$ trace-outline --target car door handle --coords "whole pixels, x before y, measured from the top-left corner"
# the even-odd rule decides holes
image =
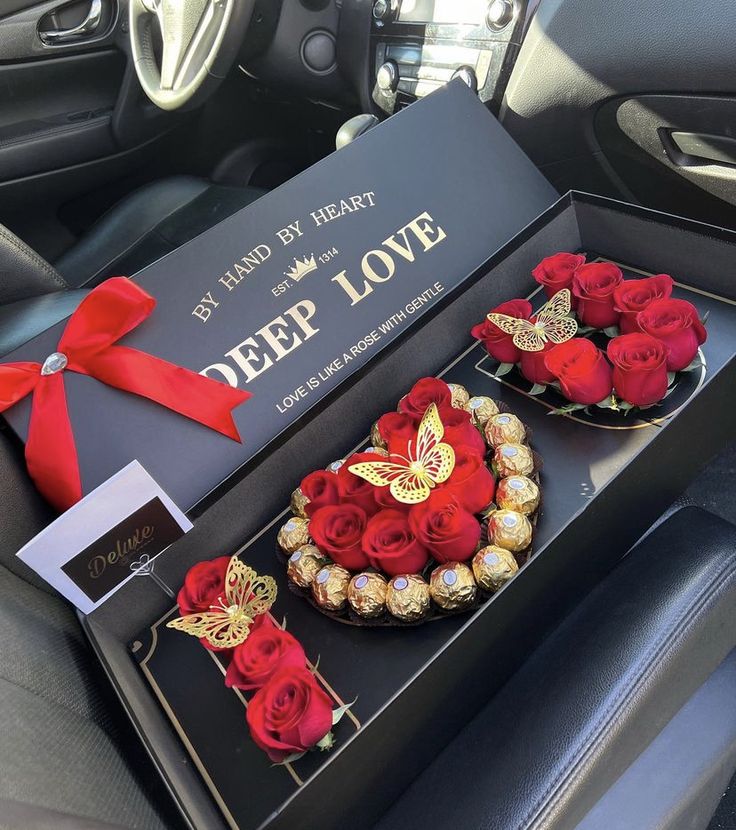
[[[91,0],[89,11],[84,20],[76,26],[68,29],[56,30],[51,30],[39,32],[39,36],[43,43],[47,45],[55,45],[83,39],[95,33],[99,26],[102,18],[103,7],[102,0]]]

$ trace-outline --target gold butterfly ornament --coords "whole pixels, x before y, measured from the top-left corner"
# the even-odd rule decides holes
[[[246,640],[256,617],[268,612],[276,598],[277,588],[275,580],[269,576],[260,576],[235,555],[231,558],[225,577],[225,592],[209,610],[180,617],[167,623],[167,627],[181,631],[198,638],[203,638],[211,645],[218,648],[234,648]]]
[[[378,487],[389,487],[391,495],[399,502],[407,504],[416,504],[426,500],[435,486],[444,482],[450,477],[455,465],[455,453],[450,445],[441,441],[444,436],[444,428],[436,404],[433,403],[428,407],[419,425],[415,449],[410,441],[408,447],[408,457],[392,453],[388,460],[369,461],[351,465],[349,471]]]
[[[512,339],[517,348],[525,352],[541,352],[548,342],[559,344],[572,339],[578,331],[578,322],[570,316],[571,306],[571,294],[569,289],[563,289],[555,294],[537,313],[535,322],[492,312],[487,315],[487,319],[508,335],[513,335]]]

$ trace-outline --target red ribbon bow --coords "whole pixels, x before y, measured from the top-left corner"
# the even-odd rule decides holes
[[[49,356],[43,365],[32,362],[0,364],[0,413],[32,393],[33,399],[25,455],[29,473],[45,498],[59,510],[66,510],[83,496],[75,442],[67,408],[63,376],[64,369],[90,376],[110,386],[144,397],[200,423],[236,441],[241,441],[231,410],[251,397],[250,393],[236,389],[138,350],[114,344],[148,318],[156,305],[155,299],[126,277],[115,277],[104,282],[89,293],[69,319],[55,353]]]

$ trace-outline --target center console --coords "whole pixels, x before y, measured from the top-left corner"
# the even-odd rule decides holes
[[[479,96],[484,102],[499,103],[521,41],[521,37],[532,3],[527,0],[373,0],[371,17],[371,79],[373,100],[380,109],[389,114],[426,95],[455,77],[461,77]]]

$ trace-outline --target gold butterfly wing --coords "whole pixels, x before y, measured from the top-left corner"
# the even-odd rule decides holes
[[[563,289],[555,294],[538,312],[536,326],[544,331],[545,338],[556,344],[564,343],[574,337],[578,330],[578,322],[570,316],[571,306],[571,294],[569,289]]]
[[[411,471],[407,463],[399,464],[388,461],[371,461],[352,465],[347,469],[377,487],[389,486],[391,494],[400,502],[411,504],[423,501],[427,498],[431,490],[432,483],[427,478]]]
[[[418,430],[416,458],[414,460],[421,464],[433,484],[440,484],[447,480],[454,469],[455,455],[453,448],[449,444],[441,443],[444,433],[444,427],[437,406],[433,403],[428,408],[420,423]]]
[[[253,620],[246,616],[235,620],[226,610],[213,606],[209,611],[187,615],[173,620],[167,623],[167,627],[178,630],[198,638],[204,638],[212,645],[219,648],[233,648],[245,641],[249,633]]]
[[[276,581],[271,577],[259,575],[236,556],[232,556],[225,576],[225,590],[228,606],[236,605],[248,616],[252,618],[268,612],[276,599],[277,591]]]
[[[514,344],[523,351],[530,352],[542,351],[544,347],[544,339],[536,327],[530,321],[495,313],[490,313],[487,318],[505,333],[511,335]]]

